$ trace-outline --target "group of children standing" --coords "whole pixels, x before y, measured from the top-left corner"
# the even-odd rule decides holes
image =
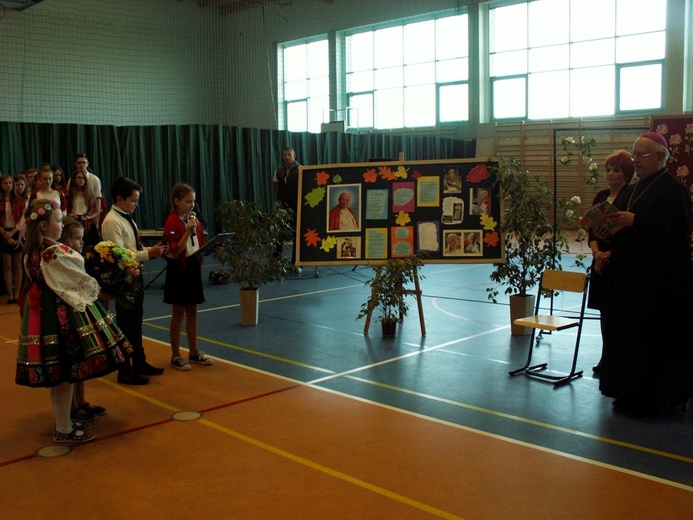
[[[86,271],[82,249],[85,244],[85,219],[72,216],[61,204],[60,198],[45,197],[50,193],[43,183],[25,210],[21,202],[11,214],[15,222],[23,222],[26,229],[8,230],[1,235],[8,247],[24,239],[23,255],[19,255],[26,279],[17,298],[22,316],[17,362],[16,383],[24,386],[49,388],[55,420],[53,441],[65,443],[85,442],[94,438],[90,422],[106,412],[105,408],[88,404],[84,394],[84,381],[117,371],[120,384],[148,384],[148,376],[161,374],[164,370],[148,364],[142,343],[143,292],[139,291],[132,306],[115,305],[115,318],[109,311],[110,297]],[[111,186],[112,205],[100,225],[100,238],[134,251],[140,263],[163,255],[167,261],[164,302],[172,305],[173,311],[170,325],[171,367],[185,371],[191,370],[191,364],[212,365],[214,361],[197,347],[197,305],[204,302],[200,256],[195,254],[205,242],[204,229],[192,211],[195,201],[195,191],[186,184],[176,184],[172,189],[171,209],[164,226],[165,241],[150,247],[143,247],[133,215],[139,201],[141,187],[130,179],[120,176]],[[187,361],[180,353],[180,337],[184,319],[190,352]],[[5,228],[13,203],[11,194],[6,201]],[[94,196],[85,196],[82,208],[88,208]],[[0,183],[6,193],[4,176]],[[80,179],[73,184],[87,185]]]

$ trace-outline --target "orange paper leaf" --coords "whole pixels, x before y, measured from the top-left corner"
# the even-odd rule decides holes
[[[324,171],[320,171],[315,174],[316,175],[315,179],[318,185],[326,185],[331,175]]]
[[[318,243],[322,240],[319,236],[315,229],[308,229],[306,233],[303,235],[307,246],[317,247]]]
[[[484,236],[484,243],[485,243],[491,247],[495,247],[498,245],[499,241],[499,237],[498,232],[493,231],[495,232],[486,233]]]
[[[377,174],[375,169],[371,168],[366,171],[362,176],[365,182],[371,183],[375,183],[377,179]]]

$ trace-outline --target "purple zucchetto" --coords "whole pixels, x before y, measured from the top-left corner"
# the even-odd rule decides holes
[[[660,134],[656,132],[649,132],[642,134],[640,137],[646,138],[656,142],[666,148],[668,148],[668,145],[666,139]]]

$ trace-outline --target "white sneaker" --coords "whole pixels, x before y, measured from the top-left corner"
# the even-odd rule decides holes
[[[184,371],[188,371],[192,369],[191,365],[181,356],[179,356],[172,359],[170,365],[171,363],[171,366],[179,370]]]
[[[213,360],[209,357],[202,351],[198,350],[197,355],[189,355],[189,362],[192,362],[203,365],[213,365]]]

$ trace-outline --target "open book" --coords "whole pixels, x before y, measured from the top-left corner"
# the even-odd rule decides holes
[[[580,224],[593,228],[605,225],[610,228],[614,228],[615,223],[607,221],[605,216],[611,213],[620,211],[615,206],[607,201],[601,203],[594,206],[584,215],[580,221]]]
[[[211,239],[207,242],[195,252],[195,255],[202,256],[207,256],[213,253],[217,245],[224,245],[233,235],[233,233],[220,233]]]

